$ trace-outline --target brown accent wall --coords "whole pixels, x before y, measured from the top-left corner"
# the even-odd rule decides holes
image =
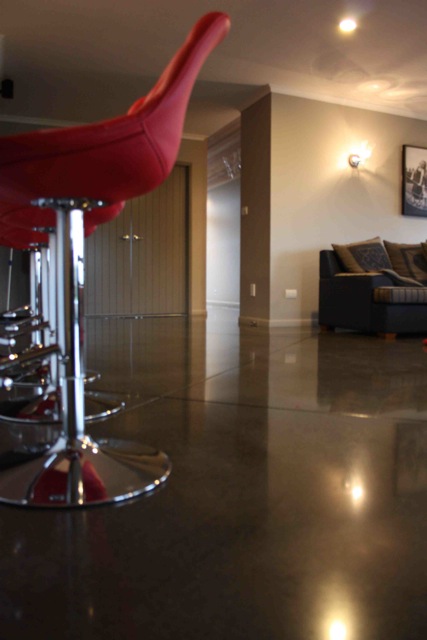
[[[197,140],[183,139],[181,145],[177,161],[189,165],[189,263],[189,309],[191,315],[206,315],[206,223],[207,217],[206,213],[207,201],[207,140]]]
[[[248,215],[241,217],[241,261],[240,322],[247,323],[254,319],[268,319],[270,300],[270,230],[271,170],[271,95],[267,95],[259,101],[242,112],[241,131],[242,172],[241,177],[241,207],[248,207]],[[256,284],[256,297],[250,297],[250,284]]]

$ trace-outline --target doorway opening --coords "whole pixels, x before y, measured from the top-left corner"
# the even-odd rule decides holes
[[[208,143],[208,190],[207,213],[207,234],[206,295],[208,308],[217,307],[239,308],[240,294],[240,213],[241,209],[240,186],[241,163],[240,156],[240,117],[209,138]]]

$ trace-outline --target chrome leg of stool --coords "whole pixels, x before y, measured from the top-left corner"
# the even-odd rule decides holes
[[[35,315],[43,317],[44,310],[42,304],[42,286],[41,263],[41,247],[37,247],[30,250],[30,304]],[[41,344],[42,342],[41,332],[37,331],[33,335],[32,341],[36,344]]]
[[[16,335],[19,335],[19,329],[24,329],[26,325],[31,332],[28,333],[32,344],[48,344],[47,340],[42,340],[42,332],[46,333],[46,328],[43,329],[41,323],[38,330],[31,329],[31,325],[35,324],[33,319],[40,318],[40,324],[46,315],[46,304],[43,297],[44,287],[42,283],[44,270],[42,266],[46,259],[47,247],[40,245],[29,250],[30,254],[30,305],[13,310],[2,314],[4,319],[16,319]],[[36,362],[22,371],[17,371],[13,374],[14,384],[14,389],[20,388],[29,389],[44,387],[49,383],[49,371],[44,362],[39,364]],[[9,322],[9,330],[12,330],[14,324]]]
[[[121,502],[153,491],[166,481],[170,473],[171,467],[168,457],[160,451],[135,443],[112,439],[93,440],[85,431],[84,407],[83,328],[84,234],[83,217],[84,209],[95,205],[86,201],[52,200],[37,203],[57,210],[57,267],[58,285],[57,308],[58,341],[62,354],[59,362],[62,424],[62,433],[58,440],[47,452],[32,460],[0,472],[0,502],[21,506],[58,507],[67,508]]]
[[[57,288],[56,275],[56,271],[51,263],[51,262],[56,254],[56,235],[55,230],[49,230],[49,263],[48,272],[49,282],[47,287],[48,295],[49,320],[53,341],[55,341],[56,331],[56,292]],[[101,377],[99,372],[89,371],[85,368],[84,384],[89,384],[97,381]],[[110,408],[110,415],[118,411],[124,407],[122,403],[117,404],[112,402]],[[87,414],[86,418],[96,416],[105,417],[104,415],[99,415],[94,406]],[[52,372],[52,376],[54,380],[57,380],[57,376],[53,370]],[[57,364],[56,363],[52,363],[52,367]]]
[[[6,304],[6,308],[8,309],[10,308],[11,290],[12,280],[13,260],[13,256],[14,252],[13,248],[10,248],[8,264],[8,280],[7,287]]]
[[[55,407],[56,390],[52,390],[51,367],[57,358],[56,354],[50,361],[32,362],[25,367],[13,369],[10,374],[14,384],[6,399],[0,403],[0,420],[8,422],[26,424],[52,424],[59,421],[59,415]],[[49,248],[45,245],[30,250],[30,306],[10,312],[11,318],[19,317],[18,313],[24,317],[27,310],[27,318],[20,320],[18,324],[33,324],[36,317],[51,319],[52,311],[48,295],[49,289]],[[45,323],[40,329],[32,334],[32,342],[37,344],[41,343],[48,346],[55,343],[54,335],[51,330],[50,323]]]

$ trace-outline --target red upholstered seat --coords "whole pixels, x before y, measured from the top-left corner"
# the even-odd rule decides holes
[[[127,114],[113,119],[83,126],[39,131],[0,138],[0,202],[27,205],[37,198],[80,198],[101,199],[109,203],[117,203],[146,193],[161,184],[169,174],[175,162],[179,148],[187,105],[197,75],[207,56],[228,33],[230,22],[227,14],[215,12],[206,15],[198,21],[151,91],[132,105]]]
[[[36,232],[30,230],[16,229],[0,224],[0,245],[16,249],[28,249],[34,246],[45,244],[47,246],[49,239],[48,234]]]

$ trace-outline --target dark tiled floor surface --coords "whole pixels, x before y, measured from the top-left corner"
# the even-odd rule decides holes
[[[96,386],[127,400],[127,411],[109,420],[92,424],[88,430],[95,437],[111,436],[148,444],[168,452],[174,470],[166,486],[154,495],[117,506],[105,506],[78,511],[26,509],[0,506],[0,640],[36,638],[156,640],[425,640],[427,636],[427,354],[422,350],[421,337],[403,337],[391,343],[372,337],[349,333],[319,335],[309,330],[238,328],[233,313],[212,312],[209,322],[178,319],[88,320],[88,366],[103,373]],[[1,447],[33,437],[28,429],[2,424]]]

